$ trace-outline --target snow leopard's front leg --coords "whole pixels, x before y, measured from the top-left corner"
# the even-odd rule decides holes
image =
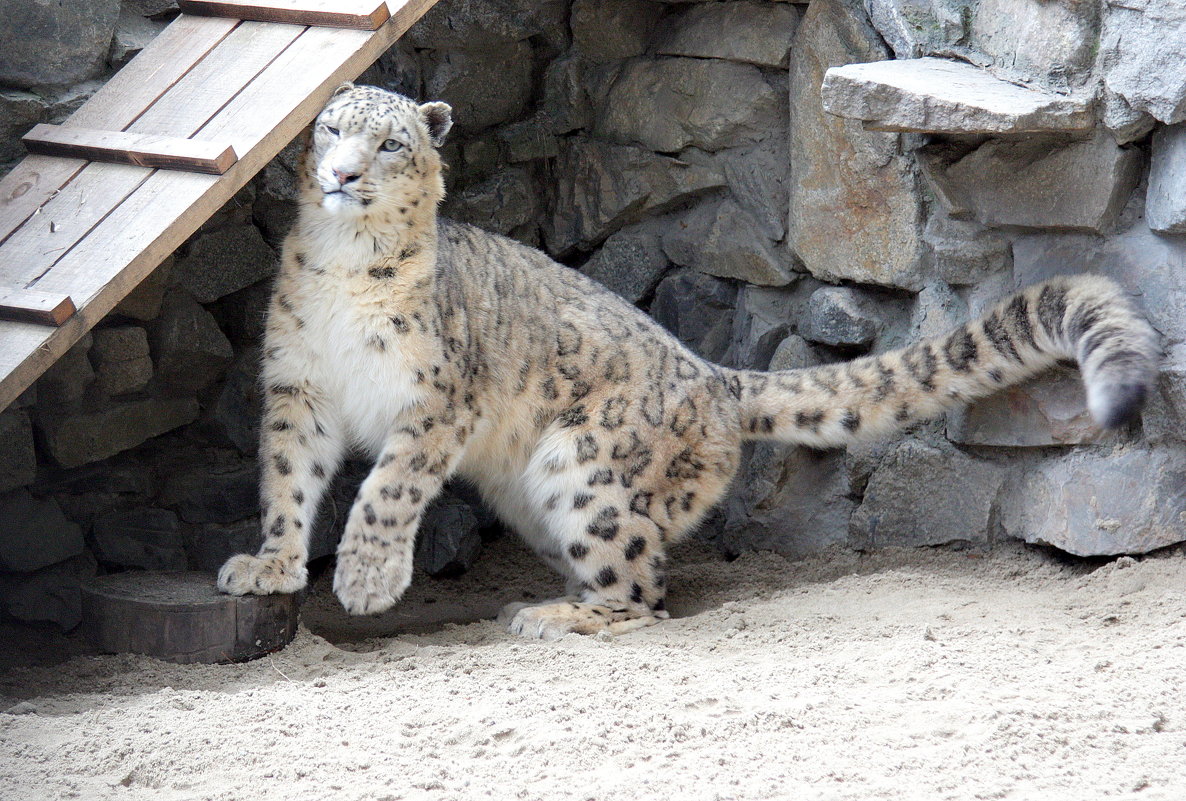
[[[397,603],[411,581],[416,532],[424,509],[438,493],[459,462],[470,428],[458,422],[450,426],[440,425],[430,416],[400,427],[388,440],[373,469],[360,487],[338,549],[333,589],[347,611],[353,614],[373,614],[387,610]]]
[[[338,419],[318,401],[315,391],[306,385],[271,381],[265,388],[265,410],[262,422],[259,456],[261,473],[261,517],[264,539],[257,556],[242,554],[229,558],[218,574],[218,589],[234,595],[294,592],[306,586],[308,545],[312,522],[326,487],[339,466],[344,449],[344,438]]]

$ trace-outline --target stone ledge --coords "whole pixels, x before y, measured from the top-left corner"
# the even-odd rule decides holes
[[[1002,134],[1087,131],[1094,125],[1094,116],[1086,100],[1039,91],[1004,81],[971,64],[938,58],[921,58],[852,64],[827,70],[821,92],[825,111],[838,116],[862,120],[867,129],[881,131],[962,134]]]

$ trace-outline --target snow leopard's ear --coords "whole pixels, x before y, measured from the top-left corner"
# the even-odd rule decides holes
[[[419,106],[419,113],[428,130],[433,147],[440,147],[444,142],[446,136],[452,125],[451,108],[448,104],[441,102],[430,102]]]
[[[351,82],[345,82],[337,87],[334,91],[331,97],[335,97],[343,93],[355,88],[355,84]]]

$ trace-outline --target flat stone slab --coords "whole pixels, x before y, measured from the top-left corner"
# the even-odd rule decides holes
[[[191,571],[135,571],[97,577],[85,583],[82,588],[83,624],[98,648],[111,653],[133,652],[177,663],[206,663],[246,661],[279,649],[291,641],[297,632],[298,595],[230,596],[217,591],[214,573]]]
[[[867,130],[961,134],[996,134],[1087,131],[1094,125],[1094,117],[1087,100],[1030,89],[995,77],[981,68],[962,62],[931,57],[859,63],[828,69],[822,85],[823,107],[831,114],[864,121]]]

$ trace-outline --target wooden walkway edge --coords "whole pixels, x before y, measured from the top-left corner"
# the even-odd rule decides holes
[[[337,86],[358,76],[436,2],[432,0],[388,0],[389,19],[374,31],[182,14],[66,121],[55,135],[67,139],[71,129],[127,133],[127,141],[190,139],[232,148],[238,158],[221,175],[40,155],[30,155],[0,181],[0,297],[71,298],[78,310],[58,327],[26,322],[0,321],[0,408],[1,412],[243,186],[311,121]],[[344,11],[364,3],[336,0],[334,8]],[[282,0],[251,7],[317,4]]]

